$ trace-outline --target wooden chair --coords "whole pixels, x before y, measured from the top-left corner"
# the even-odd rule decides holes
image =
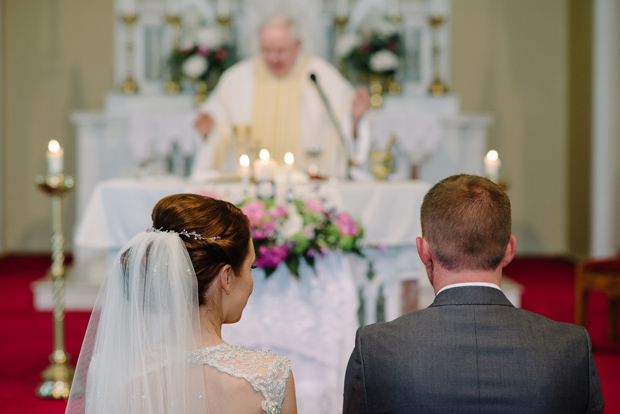
[[[610,342],[615,343],[618,341],[618,318],[619,310],[618,306],[620,295],[620,258],[602,260],[590,260],[578,265],[576,271],[576,295],[575,318],[577,324],[585,327],[587,322],[587,310],[588,296],[591,291],[600,291],[605,292],[608,300],[608,338]]]

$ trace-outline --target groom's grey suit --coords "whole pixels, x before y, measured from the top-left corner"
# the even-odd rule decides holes
[[[604,404],[598,372],[592,356],[590,338],[584,328],[551,320],[536,314],[515,308],[500,290],[489,287],[468,286],[449,288],[439,293],[430,307],[403,316],[391,322],[365,326],[358,330],[354,349],[346,372],[343,413],[602,413]]]

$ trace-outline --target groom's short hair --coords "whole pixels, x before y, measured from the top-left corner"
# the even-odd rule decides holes
[[[452,271],[475,270],[495,270],[501,263],[511,236],[511,211],[510,200],[500,186],[485,178],[479,176],[462,174],[449,177],[444,179],[431,188],[425,196],[421,209],[421,217],[422,233],[435,257],[443,267]]]

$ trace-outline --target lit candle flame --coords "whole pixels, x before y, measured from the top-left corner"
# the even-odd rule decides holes
[[[60,150],[60,146],[57,140],[50,140],[48,146],[48,150],[53,153],[55,153],[59,151]]]
[[[264,149],[262,149],[259,154],[260,159],[264,162],[265,162],[269,161],[270,157],[268,150]]]
[[[496,161],[498,158],[498,152],[494,150],[490,150],[487,154],[486,158],[490,161]]]
[[[241,167],[246,168],[248,168],[250,164],[250,160],[248,155],[244,154],[240,156],[240,163]]]
[[[294,156],[291,152],[287,152],[284,157],[284,160],[285,164],[289,166],[293,165],[294,161]]]

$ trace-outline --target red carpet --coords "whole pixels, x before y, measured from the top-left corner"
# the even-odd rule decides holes
[[[52,321],[50,312],[36,312],[33,307],[33,300],[29,285],[33,281],[43,277],[51,261],[45,257],[14,256],[0,259],[0,331],[2,335],[0,350],[3,360],[0,366],[0,412],[38,414],[43,413],[57,414],[64,413],[65,401],[40,400],[33,394],[40,378],[40,373],[48,364],[47,359],[52,350]],[[574,309],[574,266],[569,262],[561,259],[517,258],[504,272],[525,287],[522,299],[523,308],[559,321],[572,322]],[[606,344],[606,302],[601,295],[593,294],[590,301],[589,314],[589,329],[595,349],[595,357],[602,381],[604,396],[607,403],[605,412],[609,414],[620,414],[620,347]],[[89,317],[89,313],[69,312],[66,317],[67,348],[75,364]]]

